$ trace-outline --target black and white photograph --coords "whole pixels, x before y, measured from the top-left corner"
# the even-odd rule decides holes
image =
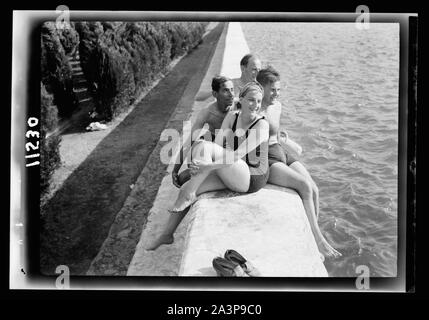
[[[416,108],[416,39],[417,14],[379,14],[363,4],[347,13],[303,13],[117,12],[75,12],[64,4],[51,11],[13,11],[11,182],[10,288],[90,289],[93,278],[99,288],[126,288],[131,282],[134,289],[194,289],[263,290],[264,284],[277,290],[407,291],[406,262],[414,241],[412,232],[405,233],[414,221],[409,166],[415,156],[410,110]],[[232,281],[231,277],[247,278]]]

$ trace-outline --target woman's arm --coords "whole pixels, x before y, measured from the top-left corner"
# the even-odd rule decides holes
[[[262,119],[251,129],[250,128],[249,133],[247,139],[243,141],[240,145],[235,151],[226,149],[224,149],[225,156],[221,159],[217,159],[209,164],[195,163],[202,168],[202,166],[206,166],[206,168],[211,170],[231,165],[258,147],[263,141],[268,141],[269,135],[269,125],[266,120]],[[229,128],[224,128],[227,130]]]
[[[266,120],[262,119],[251,129],[250,128],[249,133],[247,139],[240,144],[240,145],[235,151],[224,148],[224,156],[220,159],[215,159],[215,161],[208,163],[201,161],[195,160],[190,166],[192,176],[205,170],[214,170],[223,167],[231,165],[237,161],[242,158],[248,153],[252,151],[258,147],[263,141],[268,141],[269,135],[269,125]],[[220,138],[224,136],[224,132],[231,128],[227,124],[228,119],[225,119],[222,127],[224,130],[220,132],[216,135],[216,141],[222,143]]]
[[[228,161],[224,161],[227,159],[223,158],[212,162],[206,162],[199,160],[192,161],[192,162],[189,166],[192,175],[198,174],[202,171],[207,170],[213,170],[233,164],[235,162]],[[225,117],[223,121],[220,129],[215,130],[216,134],[214,143],[215,143],[223,147],[224,141],[226,137],[227,140],[232,131],[231,129],[233,121],[235,118],[235,112],[229,112]],[[224,148],[224,152],[229,155],[228,159],[233,158],[234,151],[230,150]]]

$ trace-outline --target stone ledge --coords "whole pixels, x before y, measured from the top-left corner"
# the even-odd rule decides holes
[[[323,263],[309,225],[301,199],[295,191],[272,185],[268,185],[256,193],[250,194],[240,194],[226,191],[212,192],[204,195],[197,201],[189,212],[189,222],[183,255],[179,272],[179,276],[198,276],[205,277],[216,276],[212,263],[213,257],[222,256],[227,249],[233,249],[239,252],[256,266],[263,277],[327,277],[328,275]]]
[[[144,249],[147,242],[160,232],[168,219],[167,209],[170,209],[179,190],[172,185],[170,176],[171,164],[167,174],[163,179],[154,203],[127,273],[128,276],[198,276],[205,277],[216,276],[211,262],[214,257],[223,255],[226,249],[235,249],[251,261],[262,273],[266,277],[328,277],[327,272],[321,259],[300,198],[294,190],[268,185],[255,194],[239,194],[229,191],[213,192],[201,195],[193,207],[176,230],[174,243],[170,245],[163,245],[155,251],[148,251]],[[220,38],[210,66],[194,102],[191,119],[212,100],[210,88],[210,83],[213,76],[220,73],[232,77],[239,76],[239,62],[243,55],[249,52],[239,22],[230,22]],[[190,132],[183,132],[185,137]]]

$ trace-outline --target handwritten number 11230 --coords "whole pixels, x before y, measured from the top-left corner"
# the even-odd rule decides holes
[[[38,131],[35,131],[31,129],[27,131],[25,135],[27,140],[28,139],[36,138],[38,140],[34,141],[28,141],[25,145],[26,152],[28,153],[39,150],[39,141],[40,135]],[[26,163],[26,167],[29,167],[39,165],[40,163],[41,162],[36,159],[40,159],[40,153],[33,153],[29,154],[26,154],[25,158],[28,159],[32,159],[33,161],[34,162]],[[28,126],[32,128],[38,125],[38,119],[34,117],[30,117],[27,122]]]

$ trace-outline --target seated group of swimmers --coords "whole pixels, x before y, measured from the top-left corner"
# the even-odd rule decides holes
[[[158,238],[154,239],[147,249],[154,250],[162,244],[171,244],[174,240],[173,234],[199,194],[216,190],[229,189],[233,191],[247,193],[257,192],[268,183],[294,189],[300,196],[320,253],[326,257],[337,257],[342,255],[329,244],[321,232],[317,222],[319,211],[319,194],[317,186],[306,168],[289,152],[281,144],[280,118],[282,106],[279,100],[280,88],[280,75],[273,67],[261,68],[261,60],[249,53],[241,60],[240,65],[242,73],[240,78],[232,79],[222,76],[215,76],[212,81],[212,91],[215,101],[199,112],[192,124],[191,133],[197,133],[197,139],[191,143],[184,143],[172,172],[173,184],[180,189],[179,193],[164,230]],[[192,160],[187,169],[179,173],[183,161],[189,152]],[[199,136],[205,126],[209,128],[205,135]]]

